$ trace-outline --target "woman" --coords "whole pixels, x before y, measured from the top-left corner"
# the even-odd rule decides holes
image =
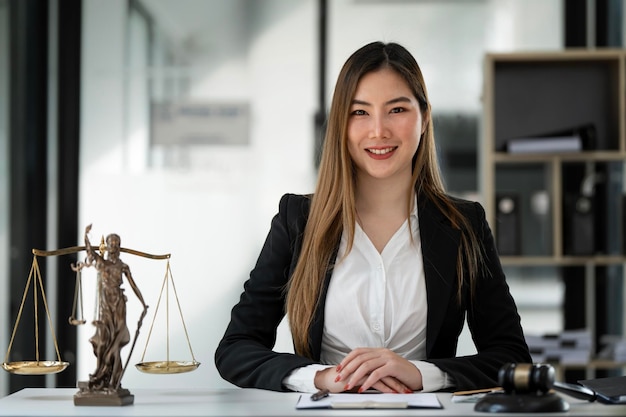
[[[358,49],[344,65],[337,79],[314,196],[284,195],[266,241],[238,304],[233,308],[230,323],[215,353],[216,365],[223,378],[239,386],[278,390],[312,391],[325,388],[333,392],[374,389],[384,392],[399,392],[473,389],[496,386],[498,369],[507,362],[531,362],[514,301],[509,292],[483,208],[479,204],[446,196],[437,164],[430,105],[421,71],[413,56],[399,44],[375,42]],[[277,326],[287,313],[296,354],[273,352]],[[466,317],[478,354],[455,358],[457,344]]]

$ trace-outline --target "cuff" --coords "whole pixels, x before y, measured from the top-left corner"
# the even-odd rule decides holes
[[[435,365],[431,363],[423,361],[411,361],[418,369],[422,375],[423,392],[432,392],[447,388],[452,385],[447,374]]]
[[[328,365],[312,364],[304,367],[297,368],[284,378],[282,382],[285,387],[290,390],[300,392],[316,392],[317,388],[315,387],[314,380],[316,372],[334,366],[332,365]]]

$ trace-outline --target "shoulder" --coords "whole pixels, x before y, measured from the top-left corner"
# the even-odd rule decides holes
[[[444,212],[444,208],[447,204],[451,205],[464,217],[473,223],[482,221],[485,217],[485,212],[483,207],[479,202],[461,198],[447,194],[441,200],[436,202],[429,198],[423,195],[420,195],[419,202],[420,212],[429,213],[433,216],[442,220],[449,218]]]
[[[484,208],[480,202],[474,201],[448,195],[449,200],[462,214],[472,220],[481,219],[485,217],[485,212]]]
[[[309,214],[311,203],[312,195],[295,194],[289,193],[282,196],[279,203],[279,210],[277,217],[286,227],[290,232],[299,235],[304,231]]]
[[[282,196],[280,200],[279,207],[279,211],[286,214],[297,215],[308,214],[310,207],[312,195],[310,194],[305,195],[303,194],[299,194],[287,193]]]
[[[467,223],[467,226],[473,230],[472,234],[475,234],[478,239],[483,239],[490,234],[490,229],[484,208],[481,203],[474,201],[454,197],[450,197],[450,201],[454,204],[456,208]]]

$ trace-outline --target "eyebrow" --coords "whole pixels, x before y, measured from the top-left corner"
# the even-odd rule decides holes
[[[395,98],[388,101],[383,104],[388,105],[399,103],[403,103],[412,101],[407,97],[403,96],[402,96]],[[353,99],[351,104],[353,105],[357,104],[358,105],[365,105],[367,106],[372,104],[366,101],[355,99]]]

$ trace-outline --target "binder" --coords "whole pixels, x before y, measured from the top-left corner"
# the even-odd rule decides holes
[[[519,255],[521,252],[520,219],[521,215],[521,210],[519,202],[519,195],[512,193],[498,193],[496,196],[496,243],[499,255]]]
[[[564,255],[593,255],[595,251],[594,216],[594,206],[592,196],[588,196],[576,194],[565,194],[563,207],[564,213],[563,219],[564,249]]]
[[[504,145],[504,151],[511,153],[551,153],[556,152],[560,153],[567,152],[577,152],[585,150],[590,150],[596,148],[596,127],[592,124],[585,124],[551,132],[508,139]]]

